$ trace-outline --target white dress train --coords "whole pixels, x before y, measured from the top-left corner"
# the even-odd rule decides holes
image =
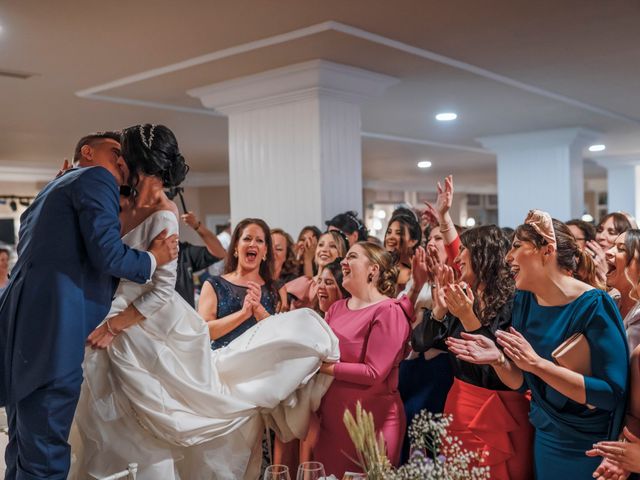
[[[73,457],[70,479],[100,478],[125,469],[128,463],[139,463],[138,480],[163,480],[256,479],[261,460],[261,440],[265,421],[285,440],[304,437],[311,411],[317,408],[331,381],[330,377],[315,374],[323,361],[338,361],[338,340],[321,317],[307,309],[272,316],[260,322],[226,347],[211,352],[207,325],[174,290],[176,266],[174,262],[157,269],[149,283],[142,286],[122,279],[108,316],[114,316],[132,302],[147,319],[121,333],[107,350],[86,350],[84,366],[84,380],[71,438]],[[153,238],[165,228],[172,234],[179,227],[173,213],[160,210],[122,238],[129,246],[145,250]]]

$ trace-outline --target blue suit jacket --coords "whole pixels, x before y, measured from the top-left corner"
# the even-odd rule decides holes
[[[47,185],[21,217],[17,263],[12,271],[10,283],[0,297],[0,406],[16,402],[47,382],[70,373],[81,366],[87,336],[105,317],[109,311],[118,278],[126,278],[139,283],[147,282],[151,273],[151,260],[147,253],[131,249],[122,243],[120,236],[119,207],[119,190],[113,175],[101,167],[91,167],[67,172]]]

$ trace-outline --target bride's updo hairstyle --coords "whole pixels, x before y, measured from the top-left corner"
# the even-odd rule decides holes
[[[357,245],[361,247],[371,264],[376,264],[379,268],[379,273],[377,278],[376,287],[381,294],[390,297],[395,297],[397,280],[399,272],[399,268],[395,266],[392,255],[380,246],[371,242],[358,242]]]
[[[164,125],[143,124],[130,127],[123,130],[121,138],[122,155],[130,171],[130,178],[129,183],[133,188],[137,185],[139,178],[139,173],[160,178],[165,188],[176,187],[184,181],[189,168],[179,150],[177,141],[172,131]]]

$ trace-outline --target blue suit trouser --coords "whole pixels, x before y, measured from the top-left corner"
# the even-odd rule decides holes
[[[70,465],[70,447],[67,441],[79,397],[82,380],[82,368],[64,377],[54,380],[44,385],[17,402],[6,406],[9,432],[9,442],[5,452],[6,471],[4,480],[66,480]]]

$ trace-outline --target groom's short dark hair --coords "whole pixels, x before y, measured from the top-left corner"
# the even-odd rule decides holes
[[[100,132],[92,133],[81,138],[76,145],[74,152],[73,159],[73,164],[75,165],[81,160],[82,156],[81,150],[83,146],[87,145],[91,146],[95,144],[98,140],[110,139],[119,142],[121,141],[121,132],[117,131],[106,131]]]

